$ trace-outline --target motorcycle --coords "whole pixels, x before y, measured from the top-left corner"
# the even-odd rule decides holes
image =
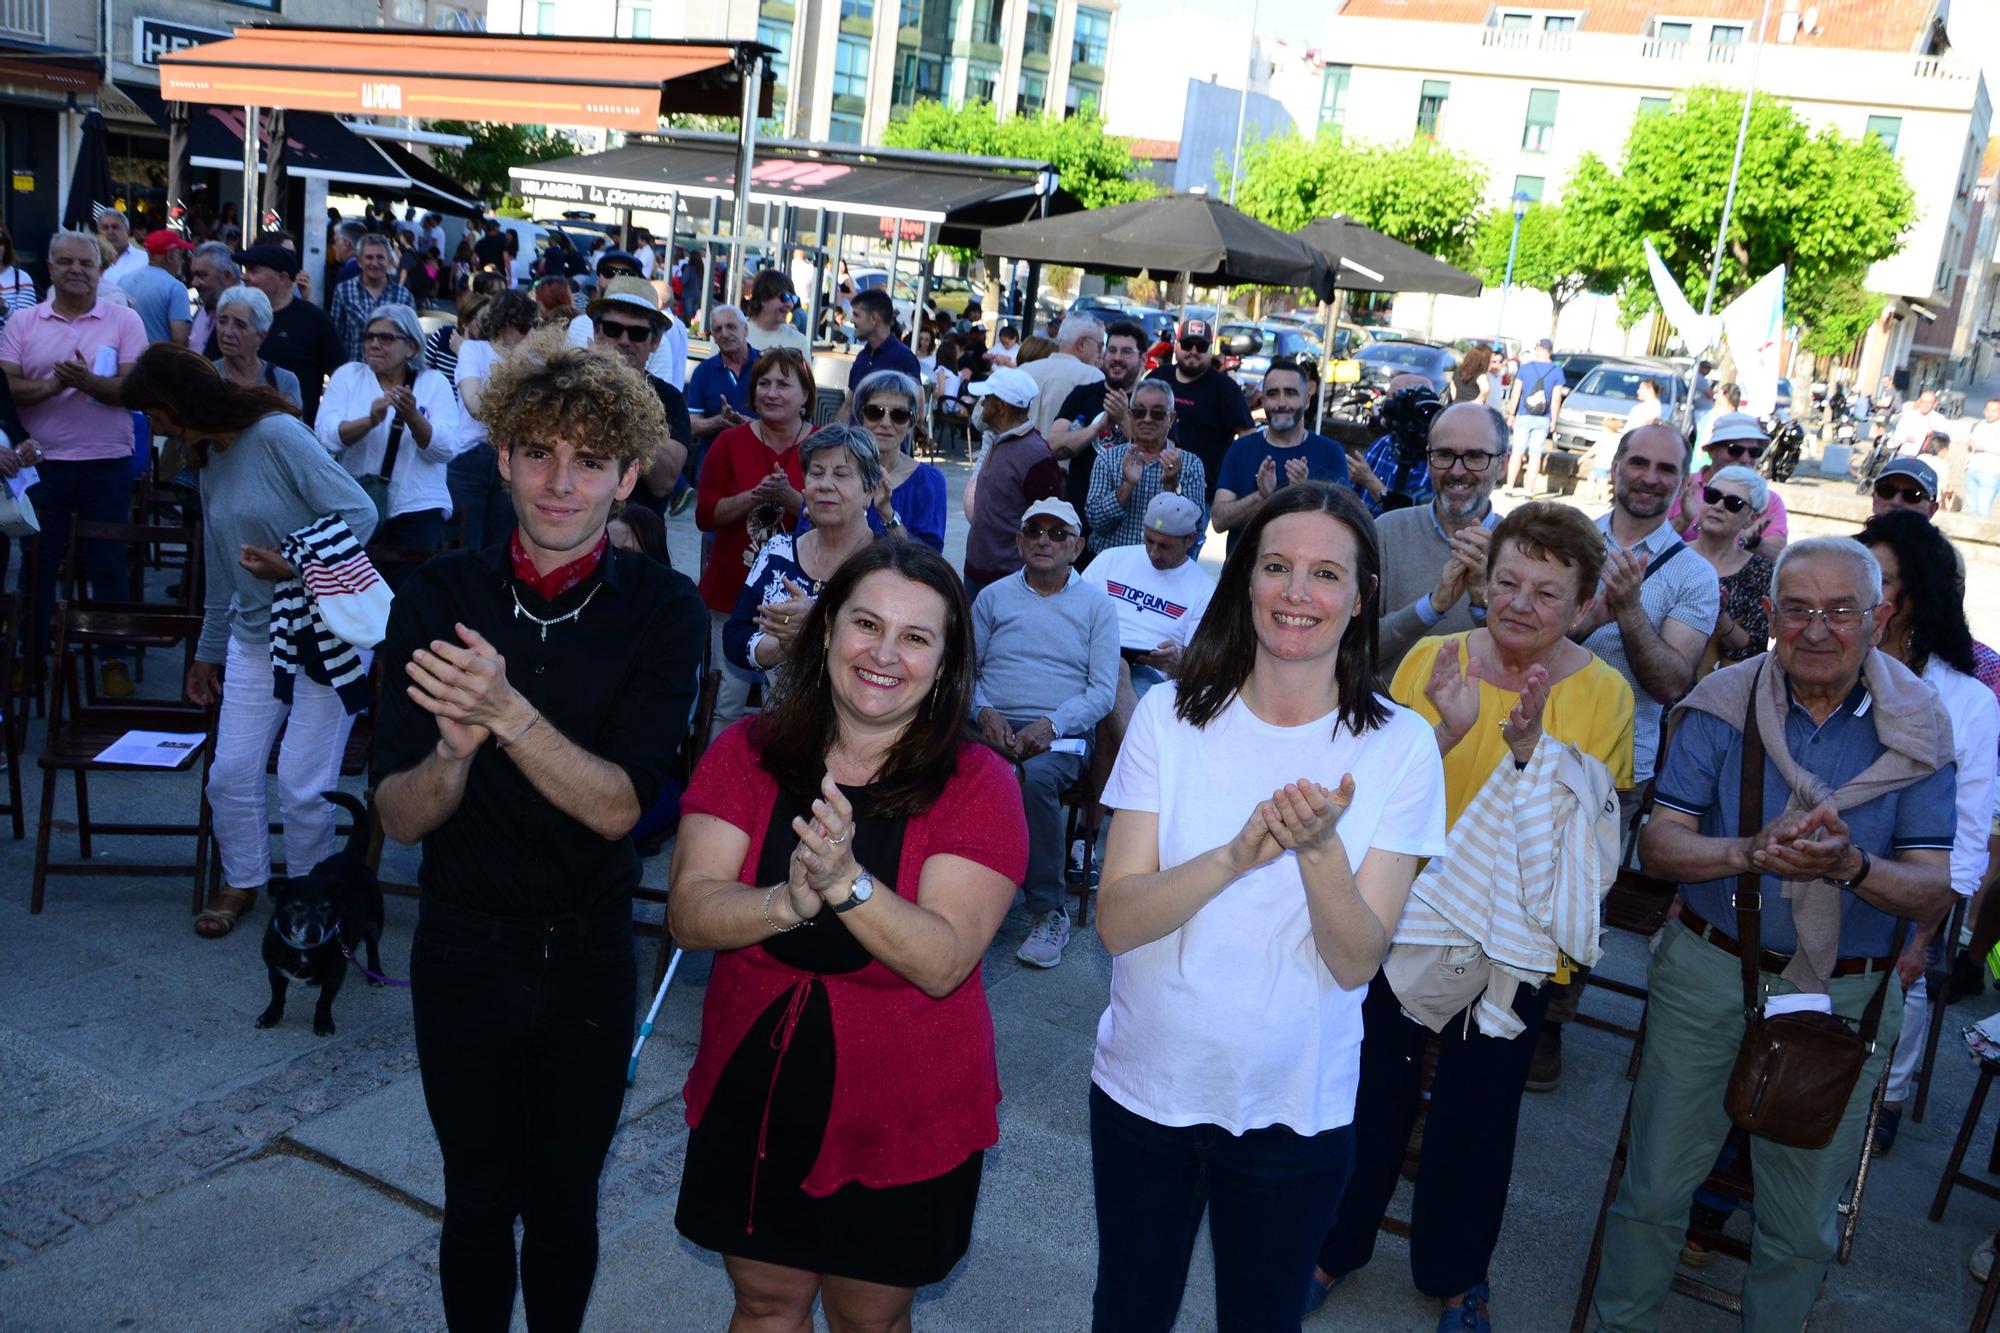
[[[1795,420],[1781,422],[1773,418],[1767,418],[1760,423],[1771,437],[1763,462],[1764,473],[1771,481],[1782,482],[1790,479],[1800,462],[1806,437],[1806,429],[1802,423]]]

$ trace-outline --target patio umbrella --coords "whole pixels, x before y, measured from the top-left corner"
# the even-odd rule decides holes
[[[1342,214],[1319,220],[1292,234],[1336,264],[1336,285],[1339,289],[1378,292],[1417,292],[1477,296],[1484,288],[1480,279],[1421,250],[1390,238]]]
[[[80,144],[69,194],[63,213],[64,228],[94,231],[97,213],[115,206],[115,197],[110,174],[107,127],[99,110],[91,109],[85,116]]]
[[[286,111],[280,107],[263,112],[268,132],[265,171],[262,190],[260,214],[256,227],[245,227],[245,245],[253,243],[255,235],[267,230],[281,230],[287,162]]]
[[[1245,215],[1218,198],[1196,194],[1168,194],[1137,202],[985,229],[980,248],[989,254],[1113,273],[1171,273],[1206,286],[1249,284],[1310,288],[1324,300],[1334,288],[1333,272],[1324,255],[1290,235]]]
[[[173,217],[175,209],[185,210],[193,180],[191,112],[188,102],[173,101],[165,104],[168,120],[167,179],[167,203],[169,218]]]

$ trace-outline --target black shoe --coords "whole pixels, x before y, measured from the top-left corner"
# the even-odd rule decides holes
[[[1885,1157],[1892,1151],[1900,1126],[1901,1106],[1884,1103],[1877,1118],[1873,1143],[1873,1151],[1876,1156]]]
[[[1980,995],[1984,992],[1985,969],[1981,960],[1972,956],[1969,950],[1961,951],[1953,966],[1948,991],[1948,1004]]]
[[[1537,1043],[1525,1086],[1528,1091],[1539,1092],[1553,1091],[1559,1084],[1562,1071],[1562,1025],[1544,1024],[1537,1037]]]

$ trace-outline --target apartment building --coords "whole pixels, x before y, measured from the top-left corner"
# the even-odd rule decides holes
[[[1864,354],[1863,373],[1905,365],[1917,327],[1949,301],[1971,223],[1971,203],[1992,121],[1992,103],[1976,60],[1954,56],[1945,37],[1943,0],[1774,0],[1760,50],[1755,47],[1762,0],[1619,0],[1571,5],[1480,0],[1348,0],[1328,23],[1319,124],[1373,140],[1399,140],[1418,132],[1479,157],[1489,168],[1489,197],[1498,206],[1517,193],[1553,200],[1586,152],[1616,162],[1635,117],[1666,106],[1677,92],[1696,85],[1746,86],[1754,61],[1757,88],[1790,103],[1807,121],[1851,135],[1874,134],[1900,159],[1917,197],[1918,218],[1901,252],[1873,267],[1869,286],[1894,298]]]
[[[761,41],[775,49],[778,130],[787,137],[843,143],[878,143],[888,122],[921,100],[992,103],[1006,116],[1047,111],[1072,114],[1087,102],[1102,103],[1119,0],[523,0],[488,0],[486,22],[490,31],[643,37],[718,37]]]

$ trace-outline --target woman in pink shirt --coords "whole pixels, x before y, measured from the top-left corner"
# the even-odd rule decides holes
[[[1728,413],[1712,419],[1712,430],[1705,445],[1709,463],[1689,479],[1668,518],[1684,541],[1692,543],[1699,535],[1704,506],[1703,490],[1720,469],[1737,464],[1757,469],[1770,441],[1759,421],[1748,413]],[[1740,546],[1774,560],[1789,540],[1785,506],[1774,487],[1759,521],[1746,527],[1737,542]]]

